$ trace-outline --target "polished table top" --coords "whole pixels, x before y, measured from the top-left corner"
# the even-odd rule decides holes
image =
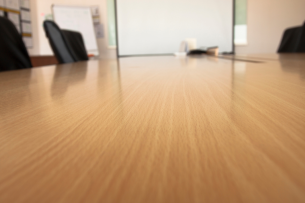
[[[241,56],[243,60],[237,60],[209,57],[176,58],[172,56],[125,58],[118,60],[107,60],[93,61],[0,73],[0,202],[6,203],[19,202],[56,202],[129,203],[147,202],[156,203],[205,202],[247,202],[305,203],[305,55],[283,55],[272,58],[266,57],[254,62],[259,57]],[[248,58],[251,62],[243,61]]]

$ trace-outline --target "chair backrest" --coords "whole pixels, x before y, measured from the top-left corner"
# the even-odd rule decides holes
[[[0,71],[16,70],[17,69],[31,68],[32,66],[30,58],[21,36],[17,30],[15,26],[11,21],[4,17],[0,17]]]
[[[280,46],[278,50],[278,53],[296,53],[305,52],[305,22],[304,25],[300,27],[289,28],[284,31],[286,32],[284,32]]]
[[[300,39],[298,49],[297,47],[297,52],[300,52],[305,53],[305,21],[303,24],[303,28],[302,30]]]
[[[87,53],[83,39],[82,35],[81,33],[69,30],[62,30],[62,32],[68,45],[73,56],[77,61],[86,61],[89,59]]]
[[[59,62],[60,63],[72,63],[77,61],[73,56],[68,46],[64,36],[63,36],[62,32],[55,22],[54,21],[46,20],[43,25],[46,33],[46,35],[49,40],[49,42],[54,54]]]

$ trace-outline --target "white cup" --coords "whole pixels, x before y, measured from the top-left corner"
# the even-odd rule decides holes
[[[197,49],[197,39],[193,38],[189,38],[187,39],[186,40],[186,41],[188,45],[188,50],[192,50]]]

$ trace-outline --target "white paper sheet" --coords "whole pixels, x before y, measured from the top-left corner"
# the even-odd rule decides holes
[[[15,25],[19,25],[20,24],[19,15],[19,14],[8,12],[8,17]]]
[[[99,7],[98,6],[95,6],[91,7],[92,16],[99,16]]]
[[[97,24],[95,25],[94,25],[97,39],[98,38],[104,38],[104,32],[103,25],[101,24]]]
[[[95,24],[99,24],[100,22],[100,20],[98,16],[97,18],[93,18],[94,25]]]
[[[33,47],[33,41],[32,37],[23,37],[23,40],[27,48],[32,47]]]
[[[29,11],[21,10],[21,19],[27,21],[31,21],[31,16]]]
[[[28,0],[20,0],[20,7],[28,9],[30,9],[30,1]]]
[[[19,0],[5,0],[5,6],[6,8],[18,11],[20,10],[20,5]]]
[[[22,22],[22,32],[25,33],[32,33],[32,27],[30,23],[28,23]]]

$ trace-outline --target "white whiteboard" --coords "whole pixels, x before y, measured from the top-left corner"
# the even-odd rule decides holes
[[[233,52],[233,0],[127,0],[117,0],[118,42],[118,52],[119,56],[155,54],[168,54],[177,52],[182,41],[188,38],[196,38],[198,47],[204,46],[205,47],[218,46],[220,52]]]
[[[83,37],[86,49],[89,54],[99,55],[97,41],[94,28],[92,16],[90,7],[65,6],[61,5],[53,5],[53,12],[54,20],[58,25],[61,29],[64,29],[76,31],[81,33]]]

